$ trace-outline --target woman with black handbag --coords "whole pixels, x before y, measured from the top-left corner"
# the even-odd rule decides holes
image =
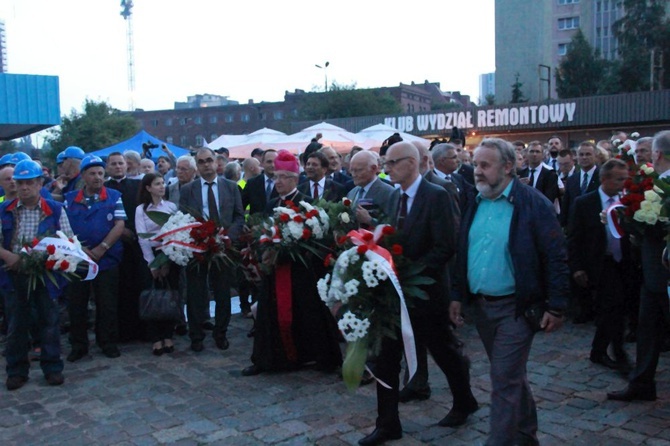
[[[162,227],[149,216],[147,212],[160,212],[168,214],[176,214],[177,208],[175,204],[163,199],[165,192],[165,184],[162,176],[152,173],[145,175],[142,179],[139,191],[138,201],[140,205],[136,208],[135,226],[138,234],[157,233]],[[178,293],[178,285],[179,275],[178,268],[174,263],[169,262],[159,267],[150,267],[155,258],[155,248],[159,243],[140,237],[139,242],[143,255],[151,274],[152,283],[150,291],[142,293],[140,305],[143,305],[142,298],[146,297],[156,299],[171,299],[170,293]],[[159,356],[165,353],[172,353],[174,349],[173,336],[176,319],[169,319],[155,318],[158,316],[144,315],[148,322],[148,331],[153,344],[153,354]]]

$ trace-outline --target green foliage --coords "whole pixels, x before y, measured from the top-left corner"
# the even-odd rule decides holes
[[[69,116],[63,116],[60,128],[50,130],[48,140],[52,149],[46,154],[47,158],[54,159],[57,154],[69,146],[75,145],[80,147],[86,152],[98,150],[112,145],[129,138],[139,131],[139,126],[136,120],[131,115],[115,109],[105,102],[98,102],[86,100],[82,114],[73,109]]]
[[[607,61],[601,58],[598,50],[595,50],[589,43],[580,29],[575,35],[569,45],[566,55],[561,61],[558,69],[556,72],[556,88],[559,98],[568,98],[588,96],[599,94],[603,78],[606,74]]]
[[[523,85],[519,80],[520,74],[517,72],[515,75],[515,82],[512,86],[512,98],[510,103],[519,103],[526,102],[527,100],[524,95],[521,89]]]
[[[484,99],[485,101],[485,105],[495,105],[495,95],[491,94],[487,94]]]
[[[667,0],[624,0],[623,4],[625,12],[624,16],[612,25],[612,31],[618,42],[618,49],[621,62],[618,66],[617,74],[620,85],[620,90],[625,92],[650,90],[650,62],[652,49],[663,53],[663,65],[664,79],[661,79],[660,88],[668,88],[670,84],[670,21],[666,16]]]
[[[306,93],[300,99],[298,110],[299,118],[306,120],[319,120],[333,118],[341,118],[400,113],[402,111],[400,105],[389,93],[367,89],[356,89],[355,83],[348,86],[333,83],[329,91],[324,93]]]

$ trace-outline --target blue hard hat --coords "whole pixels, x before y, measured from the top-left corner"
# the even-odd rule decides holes
[[[0,158],[0,166],[4,166],[10,164],[10,160],[13,154],[9,153],[7,154],[6,154],[1,157]]]
[[[72,158],[82,160],[86,155],[84,151],[80,148],[76,146],[69,146],[62,152],[63,154],[63,158],[64,160],[70,158]]]
[[[37,178],[41,178],[43,175],[42,167],[36,162],[30,159],[25,159],[16,163],[12,179],[17,180],[25,180]]]
[[[17,164],[21,161],[26,160],[31,160],[30,156],[23,152],[16,152],[12,154],[11,155],[8,164],[16,165]]]
[[[84,157],[81,162],[80,167],[80,172],[84,172],[88,168],[98,166],[105,167],[105,162],[99,157],[95,155],[89,154]]]
[[[63,151],[59,153],[58,154],[56,158],[56,164],[60,164],[64,162],[65,160],[65,158],[64,151]]]

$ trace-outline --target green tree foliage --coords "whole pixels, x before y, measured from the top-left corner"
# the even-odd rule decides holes
[[[95,151],[112,145],[129,138],[139,131],[139,125],[132,115],[113,109],[108,103],[86,100],[82,113],[73,110],[69,116],[63,116],[60,128],[51,130],[47,141],[51,146],[50,152],[46,154],[48,159],[54,159],[59,152],[72,145],[81,147],[85,152]]]
[[[485,101],[485,105],[495,105],[495,95],[491,94],[487,94],[484,99]]]
[[[664,70],[665,75],[660,84],[661,89],[670,87],[670,20],[666,16],[667,0],[623,0],[625,15],[614,23],[612,27],[613,32],[618,41],[618,48],[620,59],[617,72],[619,79],[621,91],[628,92],[650,90],[650,62],[652,49],[664,53]]]
[[[607,62],[600,57],[599,51],[594,49],[589,43],[580,29],[575,35],[569,45],[565,57],[562,59],[556,72],[556,90],[559,98],[570,98],[596,95],[600,93],[603,79],[607,72],[606,68]]]
[[[402,112],[400,105],[389,93],[366,89],[356,89],[355,84],[349,85],[340,85],[334,82],[329,91],[324,93],[306,93],[299,99],[298,114],[300,119],[312,120],[366,116],[382,114],[394,114]]]
[[[528,101],[524,96],[522,90],[523,84],[519,80],[520,74],[517,72],[515,75],[515,82],[512,86],[512,97],[510,103],[520,103]]]

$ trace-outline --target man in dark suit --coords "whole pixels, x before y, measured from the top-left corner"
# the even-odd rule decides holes
[[[305,195],[308,196],[314,200],[323,199],[327,201],[340,201],[346,194],[344,186],[331,179],[326,176],[329,166],[329,161],[325,154],[320,151],[316,151],[308,155],[305,161],[305,172],[308,180],[298,185],[298,190]]]
[[[665,329],[664,319],[668,313],[668,301],[667,286],[670,275],[668,268],[667,252],[664,253],[666,230],[661,224],[648,227],[641,241],[641,258],[643,273],[643,282],[640,299],[639,324],[637,336],[636,365],[630,376],[628,385],[625,389],[607,394],[608,399],[624,401],[640,400],[651,401],[656,400],[656,385],[655,376]],[[663,131],[655,135],[652,145],[652,159],[656,173],[662,178],[670,177],[670,131]]]
[[[123,257],[119,267],[119,275],[122,279],[119,284],[118,308],[119,342],[125,342],[142,339],[145,335],[145,325],[139,318],[139,296],[142,290],[143,284],[147,283],[147,278],[141,275],[145,271],[143,257],[138,243],[135,227],[135,218],[140,180],[126,178],[127,166],[124,155],[119,152],[112,152],[107,159],[106,171],[110,178],[103,184],[108,188],[118,190],[121,194],[124,209],[128,218],[121,236],[123,247]]]
[[[346,196],[352,201],[352,208],[355,209],[357,221],[361,224],[374,226],[376,221],[380,219],[387,219],[391,217],[391,209],[394,204],[393,198],[395,189],[390,185],[385,183],[377,176],[378,170],[378,163],[377,154],[373,152],[363,151],[355,154],[350,161],[350,171],[352,175],[355,186]]]
[[[437,364],[446,376],[453,394],[453,408],[439,423],[444,426],[456,426],[464,423],[468,415],[477,410],[478,405],[470,389],[469,376],[469,363],[460,351],[460,345],[450,328],[447,302],[443,298],[443,281],[445,265],[455,252],[455,233],[451,208],[443,204],[448,200],[447,191],[426,181],[419,173],[420,158],[418,151],[412,144],[401,141],[391,146],[386,155],[386,170],[394,184],[398,184],[400,197],[397,204],[396,224],[404,255],[411,260],[426,265],[424,273],[435,280],[434,284],[422,287],[430,297],[426,301],[418,300],[408,309],[415,337],[428,348]],[[398,410],[400,360],[402,356],[402,338],[398,332],[397,339],[384,338],[375,368],[376,376],[389,385],[389,389],[377,383],[378,416],[375,431],[358,442],[362,445],[377,445],[391,439],[402,438],[402,431]]]
[[[527,152],[527,167],[518,172],[519,180],[536,189],[546,196],[552,204],[558,197],[559,193],[557,173],[553,170],[547,168],[543,163],[543,149],[542,144],[538,141],[533,141],[528,144]]]
[[[565,190],[561,206],[561,211],[559,215],[559,221],[562,227],[567,227],[572,206],[576,198],[584,194],[597,190],[600,182],[598,169],[595,164],[596,158],[596,147],[591,141],[584,141],[579,145],[577,158],[580,170],[569,177],[567,183],[565,183]],[[584,288],[577,285],[573,279],[571,279],[571,301],[570,303],[571,311],[574,315],[573,322],[578,324],[587,322],[593,319],[594,309],[594,302],[590,290]]]
[[[562,313],[567,300],[569,286],[564,237],[556,218],[555,209],[545,197],[520,182],[516,177],[516,152],[509,142],[497,138],[483,139],[474,156],[476,187],[479,193],[468,208],[464,209],[458,241],[457,276],[460,293],[455,294],[450,306],[450,320],[457,325],[462,325],[461,300],[472,300],[475,323],[490,362],[490,375],[492,388],[488,445],[537,445],[537,413],[527,376],[527,363],[534,335],[534,329],[525,317],[527,309],[535,308],[541,320],[539,325],[546,333],[558,329],[562,323]],[[547,302],[546,312],[540,314],[543,302]]]
[[[596,147],[591,141],[583,141],[579,146],[577,153],[577,158],[580,169],[579,175],[571,175],[565,185],[565,192],[562,203],[559,219],[561,226],[566,227],[569,219],[570,209],[576,198],[588,192],[595,191],[599,185],[599,174],[597,166],[595,165],[596,159]]]
[[[569,264],[572,276],[579,287],[595,289],[596,313],[596,332],[592,342],[590,358],[592,362],[625,372],[629,371],[630,365],[624,349],[624,334],[625,304],[633,290],[630,244],[627,236],[620,239],[614,237],[607,226],[601,223],[601,212],[620,200],[619,195],[628,176],[628,168],[622,160],[613,159],[606,162],[600,169],[601,186],[597,190],[583,195],[575,200],[568,227]],[[615,361],[608,356],[607,350],[611,343]]]
[[[467,207],[467,200],[472,194],[474,189],[472,184],[465,180],[463,176],[457,172],[459,166],[458,159],[457,148],[449,143],[441,143],[434,146],[431,151],[434,167],[435,165],[434,173],[439,177],[444,179],[449,182],[453,183],[456,187],[458,192],[458,202],[461,209]]]
[[[353,187],[353,183],[351,182],[351,178],[342,168],[342,156],[330,146],[324,146],[319,151],[325,155],[329,162],[329,164],[326,176],[343,186],[347,184]],[[345,193],[349,190],[348,188]]]
[[[247,180],[247,183],[242,192],[242,202],[244,210],[249,206],[249,216],[260,212],[264,212],[267,203],[272,199],[277,198],[277,193],[274,187],[274,161],[277,155],[276,151],[272,149],[268,149],[263,154],[261,165],[264,169],[262,174]]]
[[[229,237],[234,241],[239,237],[244,221],[244,215],[240,193],[237,184],[216,175],[216,155],[210,148],[200,148],[196,153],[195,158],[200,178],[182,187],[180,194],[180,210],[197,218],[203,218],[216,221],[217,225],[227,229]],[[213,264],[208,267],[204,265],[187,269],[187,311],[191,349],[197,353],[203,350],[204,333],[202,325],[208,304],[208,283],[213,294],[216,304],[213,336],[217,347],[223,350],[228,349],[227,330],[231,315],[230,272],[225,266]]]

